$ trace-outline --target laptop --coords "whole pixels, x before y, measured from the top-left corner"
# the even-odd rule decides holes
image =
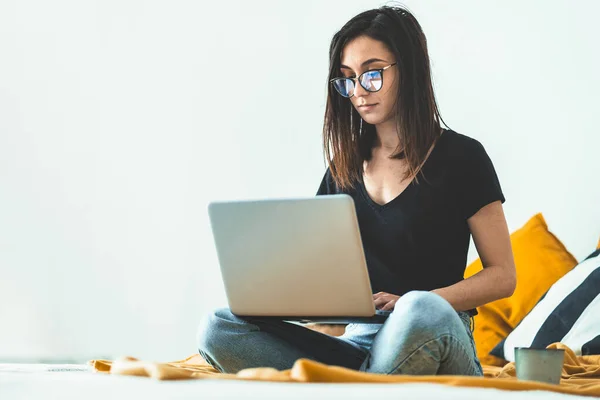
[[[239,316],[270,318],[290,321],[328,323],[383,323],[391,311],[375,310],[373,297],[353,199],[344,194],[303,198],[211,202],[208,207],[210,222],[227,299],[232,313]]]

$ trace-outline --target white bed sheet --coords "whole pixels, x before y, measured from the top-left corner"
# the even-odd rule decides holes
[[[98,400],[129,399],[155,400],[162,399],[196,400],[201,399],[342,399],[361,399],[370,398],[423,400],[421,399],[500,400],[522,400],[589,399],[589,397],[575,396],[541,391],[513,392],[484,388],[467,388],[433,384],[309,384],[211,380],[157,381],[146,378],[118,376],[94,373],[86,365],[61,365],[19,364],[7,365],[0,364],[0,400],[75,399]]]

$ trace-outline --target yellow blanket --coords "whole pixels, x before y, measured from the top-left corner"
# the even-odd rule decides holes
[[[600,355],[588,356],[576,356],[571,349],[557,342],[548,348],[562,348],[566,349],[561,382],[560,386],[556,385],[517,380],[515,376],[515,367],[513,362],[503,367],[484,366],[484,377],[446,376],[415,376],[370,374],[340,367],[330,366],[305,359],[297,360],[292,369],[283,371],[267,368],[245,369],[236,374],[221,374],[205,362],[200,355],[194,355],[184,360],[167,363],[157,363],[145,362],[129,357],[119,359],[114,361],[94,360],[89,362],[96,371],[124,375],[142,376],[162,380],[187,379],[224,379],[311,383],[309,382],[349,383],[353,382],[368,383],[435,383],[456,386],[492,388],[507,390],[543,390],[588,396],[600,396]]]

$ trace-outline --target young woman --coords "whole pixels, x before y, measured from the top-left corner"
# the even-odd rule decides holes
[[[290,368],[297,359],[306,358],[369,372],[388,374],[438,374],[481,375],[482,371],[473,342],[471,323],[476,307],[512,294],[516,285],[515,270],[508,230],[502,206],[504,197],[492,163],[481,144],[476,140],[441,127],[442,120],[434,97],[426,39],[416,19],[407,9],[386,6],[361,13],[352,19],[333,37],[330,48],[329,90],[324,127],[324,151],[329,165],[317,194],[324,195],[346,193],[354,199],[376,307],[393,311],[384,324],[349,324],[343,336],[333,337],[294,324],[236,317],[227,309],[221,309],[204,318],[199,331],[199,351],[216,369],[232,373],[251,367]],[[485,269],[468,279],[463,278],[471,234]]]

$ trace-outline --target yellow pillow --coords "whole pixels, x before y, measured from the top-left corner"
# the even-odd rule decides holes
[[[537,303],[550,287],[554,283],[576,265],[577,261],[559,240],[549,231],[543,216],[539,213],[533,217],[521,228],[510,235],[517,275],[517,284],[515,292],[511,297],[495,301],[478,308],[479,313],[475,318],[474,337],[478,355],[482,364],[502,366],[507,362],[488,354],[492,349],[512,331]],[[482,262],[478,259],[467,267],[465,274],[465,279],[482,270]]]

